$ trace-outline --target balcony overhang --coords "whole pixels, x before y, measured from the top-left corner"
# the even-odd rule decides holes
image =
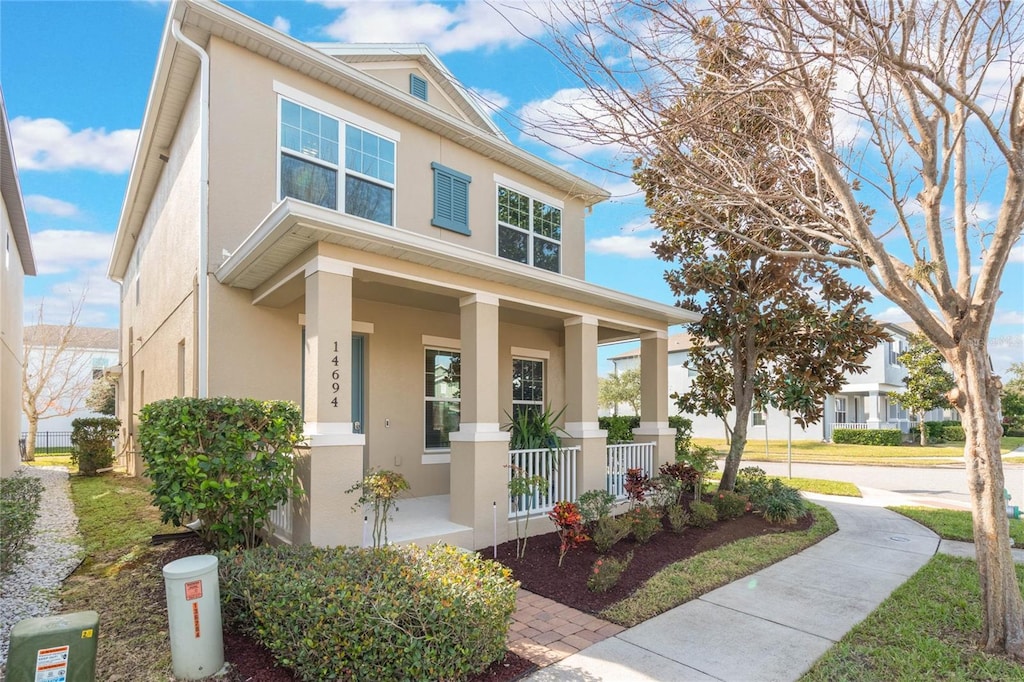
[[[633,296],[570,277],[546,272],[488,254],[468,249],[428,236],[348,216],[332,210],[286,198],[276,206],[215,272],[216,279],[225,285],[254,291],[276,276],[299,256],[319,242],[323,242],[436,269],[445,273],[453,273],[539,295],[556,296],[568,302],[644,319],[659,327],[690,323],[701,319],[695,312]]]

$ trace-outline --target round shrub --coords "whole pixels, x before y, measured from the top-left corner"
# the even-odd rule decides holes
[[[220,555],[221,592],[225,618],[251,634],[303,680],[438,680],[459,679],[483,669],[504,655],[506,635],[515,606],[518,583],[510,579],[510,571],[498,564],[443,544],[424,550],[418,547],[344,548],[318,548],[307,545],[273,547],[265,545],[252,550],[237,550]]]
[[[693,501],[690,506],[690,516],[689,521],[690,525],[700,528],[706,528],[719,519],[715,508],[712,504],[701,501]]]
[[[748,497],[729,491],[722,491],[715,494],[713,502],[719,520],[729,520],[739,518],[745,513],[748,501]]]
[[[114,452],[113,441],[117,437],[121,422],[115,417],[101,417],[97,418],[79,418],[72,421],[72,440],[71,463],[77,466],[81,475],[94,476],[100,470],[111,467],[114,462]]]

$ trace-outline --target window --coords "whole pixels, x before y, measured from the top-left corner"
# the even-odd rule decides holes
[[[899,355],[905,352],[908,348],[905,342],[901,340],[887,342],[887,345],[890,365],[899,365]]]
[[[427,101],[427,81],[415,74],[410,74],[410,92],[413,96],[425,101]]]
[[[560,272],[561,210],[508,188],[498,186],[498,256],[553,272]]]
[[[532,410],[539,413],[544,411],[543,393],[544,385],[544,362],[540,360],[517,359],[513,358],[512,387],[512,417],[515,421],[522,412]]]
[[[450,449],[450,433],[458,430],[460,421],[460,373],[461,357],[458,351],[427,349],[425,356],[425,436],[424,445],[426,449]]]
[[[471,181],[469,176],[436,163],[430,164],[434,172],[434,215],[432,225],[467,235],[471,234],[468,222],[468,186]]]
[[[840,424],[847,423],[847,399],[844,397],[837,397],[835,400],[835,423]]]
[[[280,144],[281,148],[280,191],[281,198],[290,197],[336,210],[342,205],[345,213],[389,225],[393,224],[393,200],[395,180],[395,142],[282,98],[281,109]],[[344,136],[344,182],[340,185],[339,174],[342,170],[339,158],[342,132]],[[343,199],[339,204],[339,193],[343,193]]]
[[[752,412],[752,426],[757,427],[761,427],[766,426],[767,420],[767,412],[763,410],[756,410]]]
[[[109,364],[109,359],[102,357],[91,357],[92,379],[95,380],[99,379],[103,376],[104,370]]]

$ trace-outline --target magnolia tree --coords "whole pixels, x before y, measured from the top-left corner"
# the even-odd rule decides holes
[[[910,335],[910,348],[899,355],[898,360],[908,371],[903,380],[906,391],[890,394],[890,398],[900,406],[913,412],[919,416],[920,442],[922,446],[927,445],[928,430],[925,423],[925,416],[928,411],[949,406],[947,395],[954,386],[953,376],[943,367],[943,360],[936,348],[921,335],[914,334]]]
[[[584,85],[549,121],[534,121],[536,134],[556,133],[587,145],[610,144],[645,163],[660,154],[676,156],[673,184],[678,193],[699,192],[708,198],[706,213],[696,212],[690,219],[775,255],[857,268],[878,291],[902,309],[950,365],[956,385],[947,397],[961,415],[966,436],[965,455],[985,616],[984,647],[1024,660],[1024,607],[1014,571],[1005,516],[999,416],[1001,383],[988,364],[988,339],[1006,263],[1024,222],[1024,3],[940,0],[885,3],[844,0],[705,0],[699,3],[658,3],[647,0],[580,0],[555,7],[554,31],[542,42]],[[680,140],[732,134],[741,150],[750,131],[722,126],[723,112],[742,112],[752,92],[772,95],[764,110],[791,171],[766,188],[759,170],[721,144],[710,172],[705,159],[694,159]],[[704,84],[704,97],[674,116],[689,84],[702,79],[698,49],[728,31],[743,34],[747,58],[744,68]],[[750,235],[716,218],[727,207],[739,208],[785,235],[774,238],[771,229]],[[809,218],[793,224],[787,204]],[[514,23],[517,5],[505,11]]]

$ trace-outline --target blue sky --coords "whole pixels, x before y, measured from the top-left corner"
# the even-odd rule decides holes
[[[165,2],[0,0],[0,77],[7,105],[39,275],[26,282],[26,319],[31,322],[42,299],[50,322],[66,321],[70,302],[86,294],[81,324],[116,327],[118,287],[105,279],[106,265],[123,198],[136,137],[142,119],[167,11]],[[654,239],[643,204],[628,181],[574,158],[574,154],[607,161],[608,151],[575,147],[571,153],[538,142],[520,132],[532,111],[552,109],[552,104],[571,96],[576,85],[543,50],[532,44],[482,2],[439,3],[350,0],[317,0],[308,2],[236,1],[227,4],[300,40],[312,42],[423,42],[429,45],[458,79],[501,109],[494,118],[514,142],[611,190],[614,199],[597,207],[587,221],[587,279],[597,284],[666,303],[675,302],[662,277],[664,267],[645,247]],[[991,350],[997,371],[1024,358],[1024,244],[1017,244],[1005,274]],[[880,320],[897,321],[907,318],[886,299],[877,299],[870,309]],[[540,26],[525,21],[517,27],[529,35],[540,36]],[[559,147],[567,140],[549,139]]]

